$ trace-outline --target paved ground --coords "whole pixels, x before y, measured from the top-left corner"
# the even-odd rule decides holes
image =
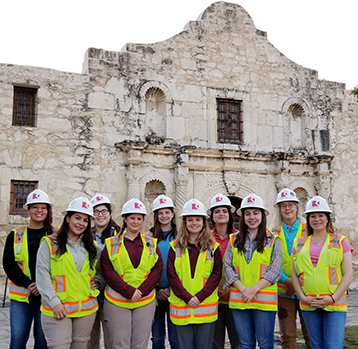
[[[9,313],[8,301],[7,299],[4,309],[2,306],[2,297],[0,297],[1,302],[0,315],[0,349],[5,349],[9,348],[10,338]],[[346,326],[351,326],[358,325],[358,291],[353,291],[348,294],[348,308],[347,321]],[[275,335],[276,339],[275,348],[280,348],[279,341],[279,337],[278,333]],[[33,341],[31,336],[27,348],[33,348]],[[298,348],[305,348],[304,343],[299,343]],[[278,332],[278,326],[276,320],[276,332]],[[148,344],[148,349],[150,349],[152,345]],[[227,348],[231,348],[229,344],[227,344]],[[169,348],[169,346],[166,347]]]

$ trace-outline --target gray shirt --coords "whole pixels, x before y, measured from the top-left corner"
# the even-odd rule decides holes
[[[37,288],[42,297],[42,301],[43,305],[52,309],[56,306],[61,303],[60,299],[57,296],[51,280],[51,255],[46,241],[43,241],[39,249],[37,254],[36,273],[36,282]],[[67,246],[73,258],[77,272],[80,272],[84,264],[87,252],[82,241],[82,235],[78,240],[74,242],[68,236]],[[101,282],[101,278],[102,277],[98,276],[94,278],[97,284]],[[97,258],[99,258],[101,250],[97,249]],[[96,264],[100,266],[100,261]]]

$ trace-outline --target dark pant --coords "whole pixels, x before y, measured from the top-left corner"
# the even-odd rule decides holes
[[[26,349],[26,344],[29,338],[32,321],[34,320],[33,334],[34,338],[34,349],[46,349],[47,345],[41,324],[41,314],[40,310],[41,302],[41,297],[30,294],[29,303],[12,300],[10,302],[10,322],[11,334],[10,349]]]
[[[169,302],[164,300],[157,300],[157,304],[154,319],[152,326],[152,349],[165,349],[166,325],[166,317],[167,319],[167,324],[169,341],[171,349],[179,349],[175,328],[170,318],[169,313]]]
[[[227,328],[228,336],[229,336],[230,344],[232,349],[239,349],[239,342],[231,309],[230,309],[228,304],[219,304],[218,311],[218,318],[216,322],[215,329],[214,341],[213,345],[213,349],[224,349],[225,345],[225,328]]]
[[[296,349],[296,336],[297,330],[296,319],[297,313],[299,314],[301,326],[306,345],[306,349],[311,349],[306,325],[301,311],[299,307],[299,299],[291,299],[279,296],[278,297],[278,314],[279,324],[281,336],[281,343],[282,349]]]
[[[210,323],[198,324],[190,324],[182,326],[175,326],[177,336],[180,349],[198,349],[211,348],[213,344],[213,340],[215,328],[215,322]]]

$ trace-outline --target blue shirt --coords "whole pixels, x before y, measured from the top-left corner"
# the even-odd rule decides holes
[[[161,288],[168,288],[169,286],[169,282],[167,276],[167,262],[169,250],[169,244],[173,239],[174,241],[174,234],[170,234],[173,230],[172,228],[172,230],[164,232],[163,233],[164,239],[162,240],[158,243],[158,247],[160,251],[162,256],[163,266],[162,274],[160,279],[157,285]]]
[[[288,254],[291,255],[293,246],[293,243],[300,225],[301,224],[299,220],[297,219],[293,225],[292,226],[292,227],[288,226],[285,222],[282,222],[282,228],[284,235],[287,248]],[[282,271],[281,276],[279,282],[283,284],[290,278],[284,273],[283,268]],[[280,293],[278,294],[281,296],[285,296],[283,297],[294,299],[298,299],[297,295],[290,296]]]

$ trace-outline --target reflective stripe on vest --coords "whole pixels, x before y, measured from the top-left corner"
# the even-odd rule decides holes
[[[55,242],[56,236],[43,237],[49,248],[51,256],[51,272],[50,270],[52,283],[57,296],[66,309],[67,317],[82,317],[96,312],[98,308],[98,303],[96,297],[100,291],[91,289],[91,282],[95,272],[95,265],[91,269],[87,251],[84,263],[80,272],[77,272],[74,260],[70,251],[66,248],[66,252],[60,256],[56,256]],[[41,305],[41,312],[45,315],[54,317],[53,310],[49,307],[43,304]],[[98,245],[94,242],[95,246]]]
[[[135,288],[139,287],[148,276],[159,258],[156,252],[157,240],[156,239],[144,234],[140,235],[143,245],[143,249],[140,262],[137,268],[134,268],[123,241],[125,232],[122,237],[114,236],[106,239],[105,243],[111,263],[114,269],[123,280],[130,285]],[[155,299],[155,289],[149,295],[145,296],[134,302],[122,296],[107,284],[105,291],[105,296],[108,301],[115,305],[126,308],[132,309],[140,307],[150,303]]]
[[[297,252],[294,259],[294,267],[297,274],[303,291],[306,295],[315,297],[320,296],[330,296],[334,293],[340,282],[343,276],[341,265],[343,258],[343,253],[342,242],[345,237],[341,235],[333,234],[328,234],[321,251],[317,265],[313,267],[309,250],[311,242],[312,235],[308,237],[303,237],[295,240],[294,247]],[[341,298],[334,303],[322,308],[328,311],[332,311],[347,312],[347,306],[346,293],[344,293]],[[308,305],[309,304],[300,301],[300,308],[303,310],[313,311],[317,309]]]
[[[205,285],[213,270],[214,264],[214,254],[216,249],[219,248],[219,244],[214,241],[212,246],[207,251],[200,251],[196,265],[196,269],[194,273],[194,278],[191,278],[191,271],[189,255],[187,249],[183,250],[176,246],[176,242],[175,240],[170,243],[170,247],[175,251],[175,262],[174,264],[176,272],[184,288],[186,288],[189,293],[195,294],[201,290]],[[176,296],[172,290],[169,298],[170,306],[170,315],[172,322],[176,325],[184,325],[198,323],[209,323],[217,320],[218,308],[218,302],[217,289],[208,297],[195,309],[191,308],[181,299]]]
[[[29,267],[28,244],[27,243],[27,226],[22,226],[13,230],[14,234],[14,258],[22,272],[31,280],[31,277]],[[29,302],[28,298],[31,293],[29,289],[17,285],[10,280],[9,289],[9,299],[21,302]]]
[[[293,253],[289,254],[285,237],[283,230],[282,224],[281,224],[277,227],[279,228],[274,228],[271,232],[279,237],[281,241],[282,249],[282,268],[286,276],[291,279],[292,268],[293,258]],[[301,237],[306,236],[306,233],[305,224],[301,222],[297,231],[294,239]],[[278,281],[277,287],[278,285],[278,291],[279,293],[284,295],[286,292],[287,287],[283,284],[279,282]]]
[[[245,287],[251,287],[261,280],[262,276],[268,268],[270,263],[273,250],[274,242],[278,236],[267,231],[266,244],[262,253],[259,253],[256,249],[254,252],[251,261],[247,264],[243,253],[239,253],[235,245],[235,239],[238,233],[232,234],[230,238],[233,259],[232,264],[238,275],[240,280]],[[277,311],[277,284],[273,284],[257,292],[256,298],[249,302],[242,301],[241,292],[233,286],[230,287],[230,292],[229,307],[235,309],[257,309],[267,311]]]

